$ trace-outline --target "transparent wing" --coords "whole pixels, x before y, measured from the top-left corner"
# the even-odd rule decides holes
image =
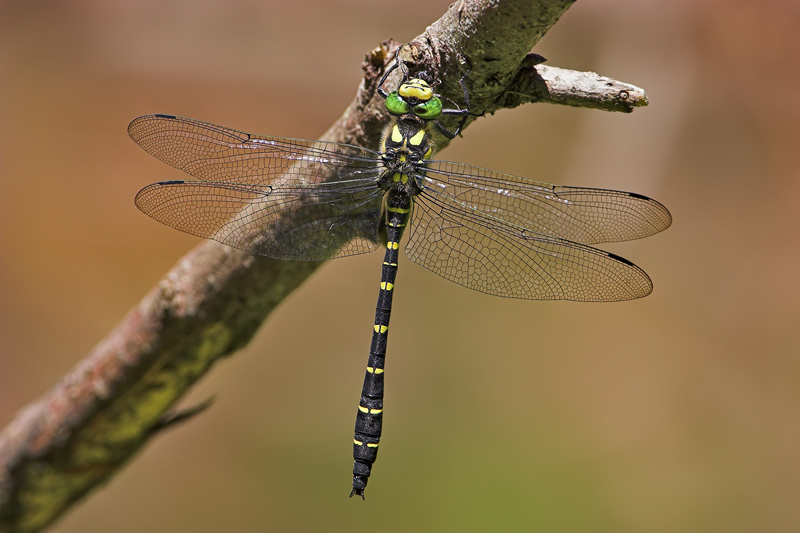
[[[528,299],[588,301],[618,301],[644,297],[652,291],[652,283],[644,271],[621,257],[577,243],[537,233],[461,209],[453,209],[450,201],[439,194],[426,192],[415,198],[406,253],[411,260],[451,281],[475,290],[493,295]]]
[[[255,135],[196,120],[171,115],[156,114],[142,116],[132,121],[128,128],[128,134],[140,147],[156,158],[200,180],[233,184],[275,185],[288,180],[298,183],[318,183],[330,180],[356,179],[365,171],[373,178],[372,171],[379,161],[380,153],[362,148],[343,144]],[[343,175],[342,170],[348,167],[350,171]]]
[[[372,251],[380,245],[378,234],[382,194],[375,183],[379,174],[379,154],[350,145],[252,135],[210,124],[168,115],[150,115],[135,119],[128,128],[131,138],[151,155],[202,180],[198,181],[173,180],[156,183],[142,189],[136,196],[136,206],[153,218],[169,226],[201,237],[210,238],[251,253],[283,259],[322,260]]]
[[[552,185],[465,164],[433,160],[422,180],[423,186],[436,194],[439,202],[453,209],[479,213],[540,234],[584,244],[627,241],[648,236],[664,230],[671,225],[671,215],[663,205],[656,201],[641,195],[620,191]]]
[[[473,289],[495,295],[531,299],[561,299],[583,301],[615,301],[644,297],[652,291],[652,284],[645,272],[623,258],[588,246],[595,243],[625,241],[644,237],[666,229],[671,223],[671,216],[663,205],[644,196],[620,191],[557,186],[459,163],[432,160],[416,177],[423,190],[417,197],[411,220],[411,234],[406,251],[411,260],[450,280]]]

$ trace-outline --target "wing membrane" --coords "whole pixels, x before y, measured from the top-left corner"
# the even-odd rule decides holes
[[[671,217],[664,205],[644,196],[620,191],[552,185],[461,163],[434,161],[429,164],[422,181],[425,188],[436,194],[437,201],[457,210],[462,210],[500,220],[545,236],[560,238],[583,244],[626,241],[645,237],[666,229],[671,223]]]
[[[143,149],[158,159],[201,180],[234,184],[273,185],[278,179],[308,183],[316,183],[332,180],[356,179],[366,171],[369,175],[379,160],[381,154],[359,147],[335,143],[255,135],[196,120],[170,115],[146,115],[133,120],[128,128],[129,136]]]
[[[516,298],[612,301],[643,297],[653,290],[650,280],[642,270],[624,259],[585,245],[638,239],[664,230],[671,224],[671,215],[660,203],[640,195],[619,191],[551,185],[460,163],[431,160],[415,177],[423,191],[415,198],[406,253],[411,260],[458,284],[486,293]],[[169,115],[150,115],[137,118],[129,125],[129,136],[150,154],[202,181],[165,181],[148,186],[137,194],[136,206],[163,224],[257,254],[286,259],[321,260],[372,251],[380,245],[378,233],[383,192],[376,184],[383,167],[380,153],[350,145],[254,135],[207,123]]]
[[[411,260],[451,281],[481,292],[499,296],[532,299],[587,301],[618,301],[644,297],[652,291],[652,282],[643,270],[622,258],[575,242],[535,233],[451,207],[449,199],[442,200],[442,196],[427,194],[417,197],[418,206],[413,210],[409,241],[405,250]]]
[[[250,253],[282,259],[303,260],[323,260],[374,251],[379,245],[378,231],[382,191],[376,188],[331,193],[319,191],[319,187],[272,189],[197,181],[169,181],[149,185],[138,193],[135,201],[138,208],[159,222],[194,235],[215,240]]]
[[[283,259],[322,260],[372,251],[379,246],[378,232],[382,193],[375,184],[380,172],[379,154],[358,147],[341,144],[253,135],[211,124],[170,115],[147,115],[133,120],[128,131],[132,139],[150,154],[203,181],[170,180],[150,185],[137,194],[136,205],[149,216],[169,226],[201,237],[210,238],[251,253]]]

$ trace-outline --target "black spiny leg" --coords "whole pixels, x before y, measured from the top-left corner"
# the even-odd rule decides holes
[[[465,109],[442,109],[442,115],[459,116],[463,117],[453,133],[446,128],[437,120],[435,124],[442,134],[453,140],[461,131],[469,115],[470,108],[469,95],[468,91],[466,87],[465,80],[472,68],[467,58],[467,61],[469,66],[467,70],[462,76],[459,82],[463,92],[465,104]]]
[[[408,73],[405,68],[404,64],[400,58],[400,49],[397,49],[395,56],[395,60],[393,64],[387,69],[378,83],[377,92],[382,98],[386,99],[388,96],[388,94],[382,87],[389,75],[398,67],[402,67],[403,71],[403,82],[408,77]]]

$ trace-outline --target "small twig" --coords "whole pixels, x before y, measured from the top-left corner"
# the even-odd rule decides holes
[[[514,83],[497,103],[498,108],[509,108],[526,103],[535,102],[542,102],[598,109],[607,111],[632,112],[635,108],[648,105],[648,100],[644,90],[636,86],[590,72],[584,72],[537,64],[521,69]]]
[[[193,418],[208,409],[215,401],[215,397],[212,396],[203,402],[192,407],[180,410],[172,411],[165,414],[153,428],[151,434],[173,428]]]

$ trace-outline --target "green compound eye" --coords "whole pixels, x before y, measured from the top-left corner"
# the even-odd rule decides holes
[[[385,102],[386,109],[393,115],[405,115],[411,111],[409,104],[400,97],[396,91],[389,94],[386,99]]]
[[[440,98],[434,97],[428,101],[414,106],[413,110],[414,114],[420,118],[427,120],[435,119],[441,116],[442,112],[442,104]]]

